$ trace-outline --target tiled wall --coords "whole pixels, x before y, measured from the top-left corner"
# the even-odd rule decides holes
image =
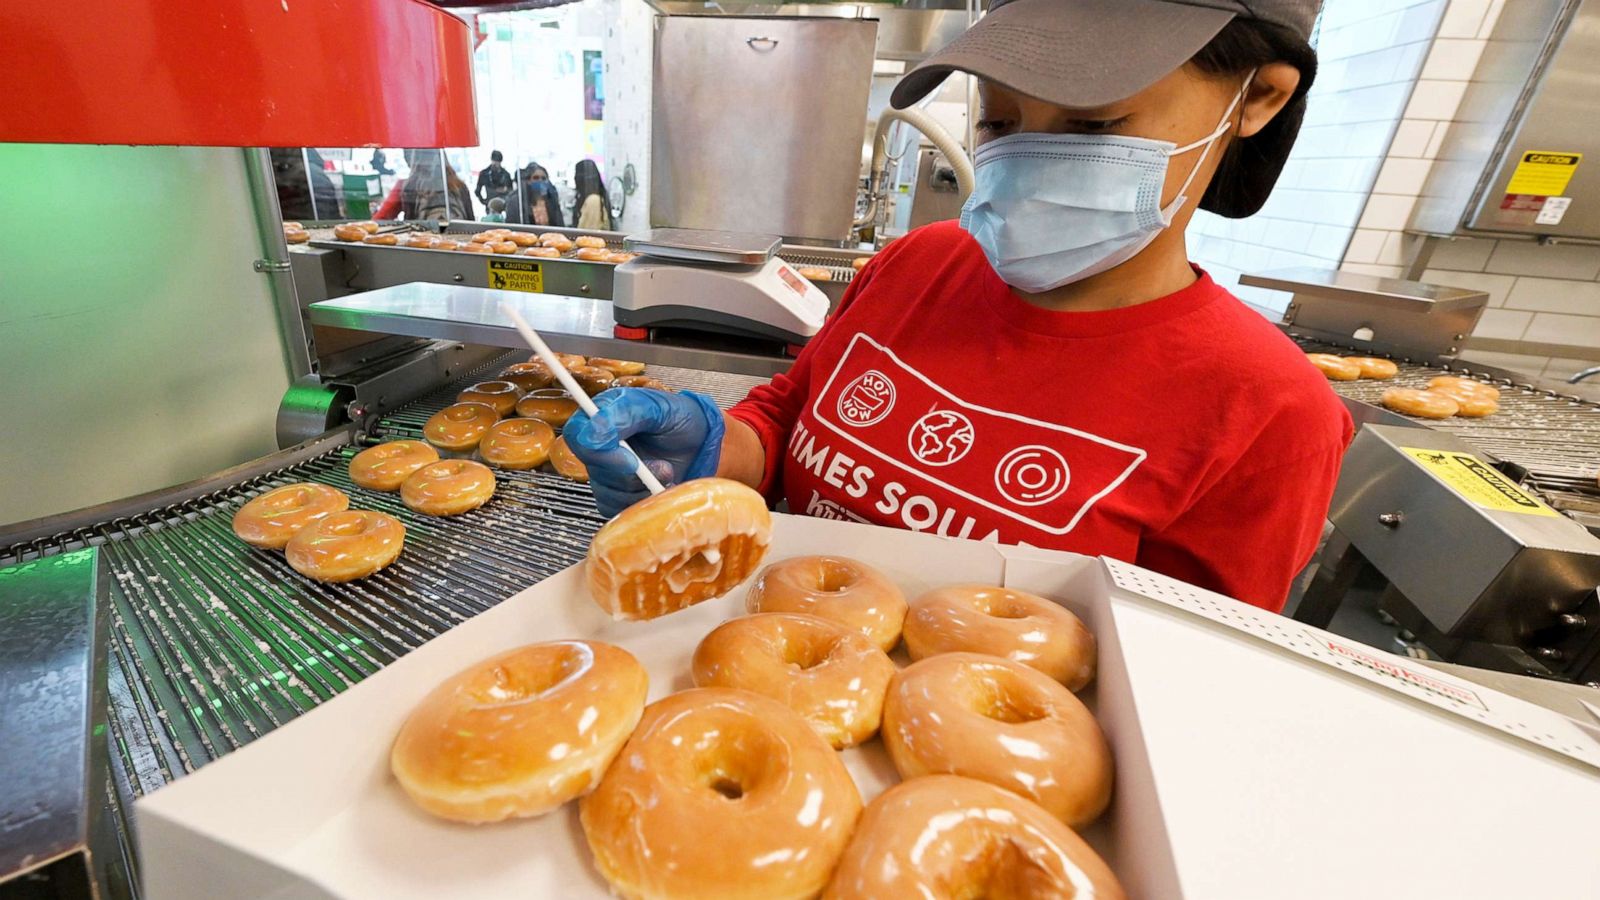
[[[630,163],[634,167],[636,188],[626,199],[623,213],[615,227],[624,231],[639,231],[649,228],[650,166],[654,12],[644,0],[602,0],[606,24],[603,45],[605,72],[605,165],[602,170],[609,183],[613,177],[621,177]]]
[[[1231,220],[1203,213],[1197,216],[1189,231],[1191,256],[1224,284],[1234,288],[1239,274],[1299,266],[1338,267],[1361,227],[1370,233],[1360,238],[1368,243],[1381,222],[1403,227],[1405,211],[1386,200],[1368,198],[1377,181],[1385,186],[1399,175],[1386,167],[1386,157],[1398,134],[1414,146],[1419,127],[1404,128],[1404,120],[1433,109],[1432,88],[1412,96],[1443,17],[1447,18],[1447,0],[1327,0],[1316,40],[1321,64],[1303,131],[1275,192],[1261,213],[1246,220]],[[1285,295],[1243,287],[1240,297],[1267,310],[1280,313],[1286,304]]]

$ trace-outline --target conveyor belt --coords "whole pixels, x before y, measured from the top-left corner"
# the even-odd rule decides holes
[[[124,799],[140,796],[282,725],[449,628],[583,558],[593,531],[602,523],[587,487],[547,473],[499,471],[496,497],[481,509],[451,519],[418,515],[402,505],[397,495],[357,489],[347,478],[348,460],[363,444],[349,444],[201,497],[25,545],[0,548],[0,568],[96,544],[112,571],[109,670],[113,782]],[[231,532],[230,517],[245,501],[275,486],[304,480],[330,484],[350,494],[353,506],[397,515],[407,527],[406,547],[396,564],[369,578],[340,586],[314,582],[291,570],[281,555],[244,546]],[[412,436],[430,412],[449,404],[461,386],[490,376],[527,353],[513,353],[397,411],[378,424],[377,438]],[[674,387],[705,391],[726,407],[762,380],[653,365],[648,372]]]

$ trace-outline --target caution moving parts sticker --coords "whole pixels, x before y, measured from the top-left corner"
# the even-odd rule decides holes
[[[1573,201],[1567,191],[1583,159],[1581,152],[1531,150],[1522,153],[1508,183],[1496,217],[1500,224],[1528,227],[1560,225]]]
[[[1523,490],[1485,462],[1472,454],[1428,449],[1401,447],[1402,451],[1413,458],[1427,471],[1463,497],[1483,509],[1550,517],[1560,517],[1557,512]]]

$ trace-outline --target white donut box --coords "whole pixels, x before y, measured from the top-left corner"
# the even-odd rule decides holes
[[[1004,584],[1052,597],[1082,616],[1100,640],[1100,674],[1084,694],[1115,750],[1118,782],[1110,812],[1085,833],[1136,898],[1592,897],[1600,887],[1600,730],[1517,699],[1119,562],[800,517],[778,516],[769,560],[812,553],[846,554],[883,569],[911,596],[956,581]],[[560,638],[596,639],[626,647],[648,667],[652,700],[690,686],[689,658],[700,638],[719,622],[742,613],[743,591],[652,622],[613,622],[588,599],[580,565],[530,587],[415,651],[306,715],[139,801],[135,811],[146,896],[154,898],[599,898],[611,895],[592,867],[573,803],[543,818],[477,827],[442,822],[413,808],[387,770],[389,743],[415,703],[446,676],[488,655],[522,644]],[[866,801],[897,780],[879,740],[843,753]]]

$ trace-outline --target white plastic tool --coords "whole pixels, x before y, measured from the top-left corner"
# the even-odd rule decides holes
[[[566,368],[514,307],[502,301],[501,308],[531,348],[546,365],[568,393],[590,417],[598,416],[598,410],[587,394],[576,382]],[[642,483],[654,494],[660,494],[666,489],[648,468],[640,455],[629,446],[626,441],[619,441],[619,445],[634,457],[635,463],[635,473]]]

